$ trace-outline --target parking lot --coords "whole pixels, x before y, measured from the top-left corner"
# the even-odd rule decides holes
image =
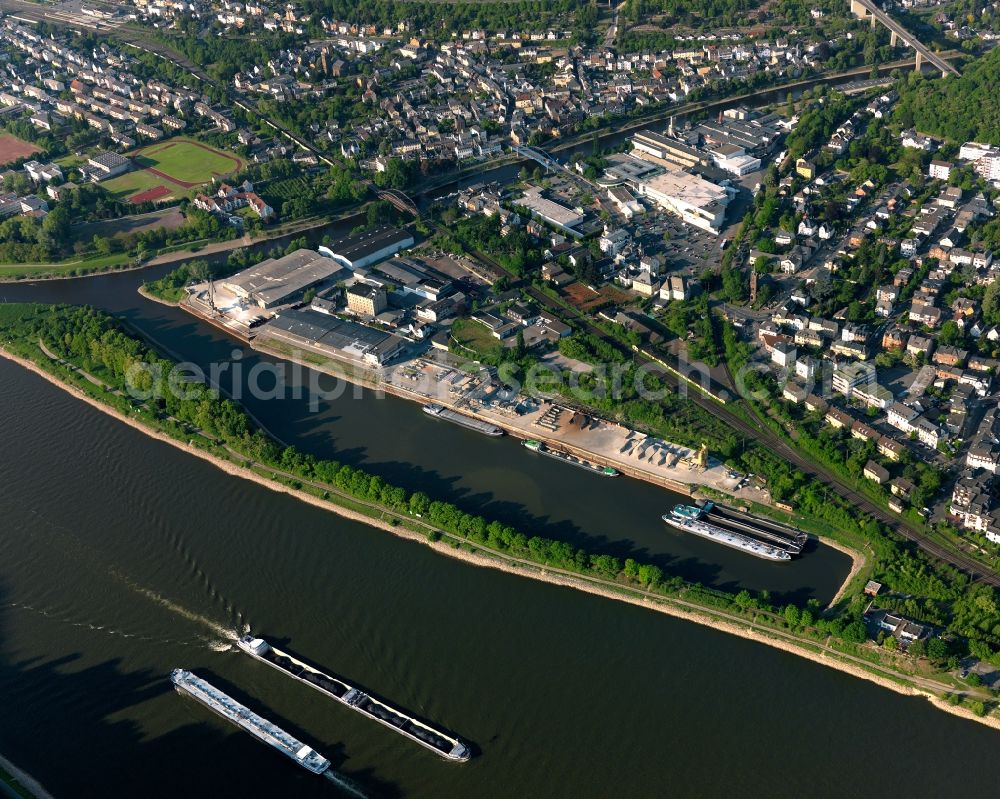
[[[666,261],[666,267],[669,271],[693,276],[699,274],[704,268],[717,268],[721,258],[720,237],[685,224],[678,218],[665,212],[650,212],[638,229],[640,240],[645,251],[662,255]],[[669,238],[665,241],[664,236],[668,234]]]

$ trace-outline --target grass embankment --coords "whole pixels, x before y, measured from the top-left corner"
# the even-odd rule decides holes
[[[110,271],[127,267],[134,262],[135,258],[126,253],[115,253],[108,255],[97,255],[85,257],[78,257],[52,263],[0,264],[0,282],[5,281],[22,280],[43,277],[75,277],[90,273]]]
[[[19,796],[25,799],[35,799],[35,795],[27,790],[16,778],[16,777],[8,772],[0,765],[0,782],[4,783]]]
[[[526,536],[509,527],[462,512],[458,507],[386,484],[382,479],[331,461],[318,461],[291,448],[281,450],[260,430],[251,430],[246,413],[202,386],[191,386],[198,398],[160,399],[154,405],[128,396],[120,379],[134,362],[170,366],[107,317],[91,310],[61,307],[0,305],[0,330],[6,348],[4,354],[134,428],[209,461],[225,471],[403,537],[425,542],[439,551],[467,561],[645,606],[783,649],[906,693],[928,695],[942,708],[971,717],[973,710],[943,702],[954,689],[954,682],[933,673],[932,664],[839,637],[822,620],[790,606],[780,611],[744,592],[736,596],[664,576],[659,568],[574,549],[564,542]],[[53,352],[58,345],[41,343],[44,329],[56,335],[51,339],[79,343],[80,351]],[[216,430],[205,431],[181,416],[210,420]],[[966,692],[976,704],[991,695],[974,688]],[[986,715],[984,723],[1000,727],[1000,719]]]

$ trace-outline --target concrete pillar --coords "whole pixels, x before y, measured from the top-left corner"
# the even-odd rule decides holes
[[[916,49],[915,67],[915,71],[920,72],[922,67],[922,55],[920,51]]]
[[[875,29],[877,21],[875,15],[871,13],[870,18],[870,28]]]
[[[897,35],[895,31],[891,31],[890,40],[890,46],[895,47],[897,43]]]

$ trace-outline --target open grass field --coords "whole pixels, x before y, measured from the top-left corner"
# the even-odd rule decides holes
[[[110,269],[127,265],[131,259],[126,253],[117,253],[112,255],[72,258],[59,262],[44,264],[0,264],[0,281],[21,280],[36,277],[71,276]]]
[[[167,141],[154,144],[136,151],[132,154],[137,166],[188,188],[209,182],[213,177],[220,177],[240,170],[243,166],[243,161],[238,157],[196,141],[184,138],[174,138]]]
[[[489,328],[477,321],[466,319],[456,320],[452,326],[451,333],[453,339],[470,357],[490,355],[499,352],[501,348],[501,343],[492,334]]]
[[[21,158],[30,156],[41,151],[41,149],[33,144],[29,143],[9,134],[0,135],[0,166],[13,162]]]
[[[190,191],[170,184],[160,177],[144,170],[136,170],[102,182],[100,185],[120,199],[131,199],[137,194],[149,192],[158,188],[163,188],[168,193],[155,192],[162,195],[157,200],[175,199],[187,195]]]
[[[196,189],[216,178],[227,175],[242,169],[244,162],[236,156],[187,138],[180,137],[153,144],[130,153],[138,169],[101,183],[103,187],[122,199],[128,199],[133,202],[152,201],[162,202],[192,195]]]

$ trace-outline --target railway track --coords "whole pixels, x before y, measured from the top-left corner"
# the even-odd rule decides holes
[[[687,398],[707,411],[734,430],[757,442],[786,460],[807,476],[823,484],[864,513],[885,524],[928,554],[968,574],[972,580],[1000,587],[1000,575],[975,559],[938,543],[916,528],[877,505],[834,474],[809,460],[767,427],[758,419],[756,424],[752,424],[735,413],[727,406],[696,390],[687,390]],[[542,306],[554,312],[561,318],[572,321],[585,331],[600,338],[636,363],[646,368],[669,386],[680,389],[683,385],[678,378],[654,360],[632,350],[628,346],[609,336],[581,312],[567,313],[567,308],[524,280],[515,284]],[[509,273],[488,254],[471,250],[470,254],[488,267],[496,277],[509,277]]]

